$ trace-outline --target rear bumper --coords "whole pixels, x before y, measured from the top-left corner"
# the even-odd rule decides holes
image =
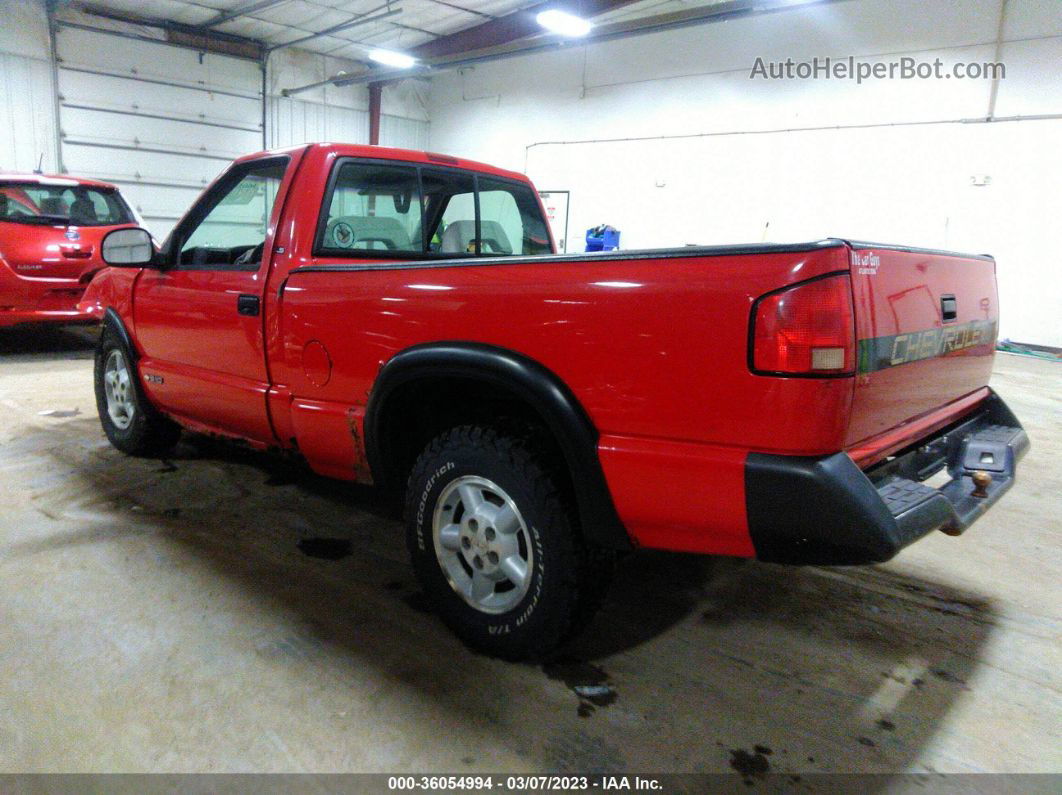
[[[748,527],[757,558],[775,562],[832,565],[865,564],[889,560],[905,547],[936,529],[957,535],[964,531],[1008,490],[1014,481],[1018,462],[1029,447],[1028,437],[1007,405],[994,392],[970,414],[864,472],[844,452],[822,457],[794,457],[752,453],[745,462],[745,487]],[[983,496],[974,496],[973,474],[980,470],[993,476]],[[921,483],[944,468],[951,479],[937,490]]]
[[[99,323],[95,316],[76,310],[26,310],[4,311],[0,308],[0,328],[9,327],[24,324],[51,324],[62,325]]]
[[[17,276],[0,263],[0,328],[26,323],[49,323],[62,324],[95,322],[92,314],[79,310],[77,306],[83,295],[87,285],[78,279],[52,278],[29,279]]]

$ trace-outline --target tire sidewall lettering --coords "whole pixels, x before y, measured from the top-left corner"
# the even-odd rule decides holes
[[[482,475],[482,468],[465,461],[449,460],[434,469],[424,483],[416,503],[415,524],[415,542],[420,553],[431,557],[437,575],[445,582],[445,576],[435,557],[432,521],[438,496],[446,486],[456,478],[467,474]],[[540,531],[534,522],[529,522],[528,527],[535,554],[531,588],[523,600],[512,610],[501,616],[494,616],[467,608],[484,622],[484,627],[488,635],[494,636],[510,634],[527,625],[532,619],[541,600],[545,585],[546,551]],[[451,591],[450,585],[446,582],[446,590]],[[454,599],[461,599],[455,594],[451,594]]]
[[[447,473],[453,470],[456,466],[456,462],[450,461],[437,468],[433,474],[427,480],[418,502],[416,520],[418,549],[423,552],[428,551],[425,537],[425,515],[430,495],[440,478]]]
[[[531,524],[529,528],[531,537],[535,548],[535,564],[533,574],[533,584],[528,594],[524,599],[510,614],[516,610],[520,610],[519,614],[513,619],[497,624],[488,623],[487,628],[489,634],[494,635],[507,634],[527,623],[532,616],[538,604],[542,593],[546,568],[545,561],[545,552],[540,533],[535,525]]]
[[[407,546],[420,585],[444,623],[474,650],[512,660],[536,658],[549,654],[576,631],[586,617],[580,589],[583,567],[569,518],[571,514],[555,483],[554,463],[534,441],[533,434],[507,435],[492,426],[462,425],[441,433],[428,443],[410,473],[404,507]],[[466,477],[486,479],[518,508],[525,530],[519,542],[521,553],[531,561],[526,590],[515,604],[506,599],[506,613],[486,613],[454,588],[447,567],[454,564],[450,557],[437,555],[435,519],[442,516],[441,495]]]

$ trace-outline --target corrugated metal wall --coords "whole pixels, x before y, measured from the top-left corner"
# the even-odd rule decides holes
[[[33,171],[39,164],[46,170],[52,171],[57,168],[56,149],[55,99],[47,17],[43,3],[38,0],[24,0],[14,3],[0,1],[1,20],[0,25],[0,170]]]
[[[268,147],[274,148],[321,141],[366,144],[369,140],[369,115],[367,111],[286,97],[270,96],[268,100],[267,129]],[[384,114],[381,117],[380,142],[385,146],[423,150],[428,148],[429,122]]]
[[[277,148],[317,141],[330,141],[354,143],[368,143],[369,115],[366,111],[285,97],[272,97],[268,97],[267,131],[268,148]]]
[[[429,148],[429,122],[420,120],[382,114],[380,126],[380,145],[417,150],[425,150]]]
[[[45,171],[54,171],[56,167],[55,150],[55,109],[51,65],[48,61],[0,52],[0,170],[15,171],[33,171],[41,162]]]

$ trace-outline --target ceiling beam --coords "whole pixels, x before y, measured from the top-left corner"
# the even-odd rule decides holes
[[[549,33],[536,25],[533,34],[503,44],[462,51],[446,56],[442,55],[423,59],[423,67],[436,71],[538,52],[561,49],[575,45],[592,45],[624,38],[732,20],[744,17],[798,10],[809,7],[852,1],[848,0],[726,0],[724,1],[646,17],[638,17],[596,25],[587,36],[576,39],[566,39]]]
[[[429,0],[430,2],[472,15],[487,19],[496,19],[497,17],[487,13],[480,11],[446,0]]]
[[[170,20],[119,12],[87,3],[79,3],[72,6],[85,14],[132,25],[155,27],[165,31],[166,40],[174,44],[240,57],[260,60],[266,51],[263,43],[255,39],[206,29],[201,26],[180,23]],[[53,12],[58,10],[58,6],[49,5]]]
[[[208,28],[216,26],[232,20],[238,17],[251,14],[289,1],[290,0],[259,0],[256,2],[252,2],[221,13],[203,23],[202,26]]]
[[[346,21],[317,32],[286,42],[268,47],[269,52],[285,48],[296,46],[315,39],[328,36],[363,25],[383,20],[400,14],[401,10],[396,4],[393,8],[389,2],[360,15],[351,18]],[[349,44],[356,44],[352,40]]]
[[[505,45],[543,32],[536,20],[537,12],[558,6],[555,0],[548,2],[539,2],[522,9],[449,35],[445,35],[409,50],[410,54],[421,59],[441,58],[477,50]],[[604,13],[630,5],[641,0],[582,0],[571,5],[571,11],[586,19],[591,19]]]
[[[283,90],[283,95],[290,96],[328,84],[343,86],[430,76],[441,72],[492,61],[579,45],[590,45],[636,36],[771,13],[776,13],[851,1],[847,0],[729,0],[719,3],[651,16],[598,25],[585,37],[577,40],[563,39],[546,33],[536,26],[535,34],[501,44],[423,60],[413,69],[374,68],[354,73],[342,72],[323,81]],[[533,13],[534,6],[521,13]],[[408,52],[419,54],[416,47]]]

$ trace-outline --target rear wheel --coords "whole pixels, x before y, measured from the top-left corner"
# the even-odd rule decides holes
[[[590,613],[590,595],[598,593],[604,578],[601,570],[593,583],[586,582],[591,557],[573,524],[548,465],[529,440],[480,426],[464,426],[452,429],[433,440],[419,458],[410,477],[406,498],[407,542],[418,579],[445,622],[471,647],[506,659],[544,658],[578,629]]]
[[[177,425],[159,413],[146,399],[132,358],[119,336],[108,326],[102,332],[95,359],[95,387],[97,407],[102,427],[112,445],[126,454],[143,456],[158,455],[172,448],[179,439],[181,431]]]
[[[513,498],[497,484],[480,476],[466,475],[450,482],[438,496],[432,519],[433,545],[437,560],[451,588],[476,610],[489,614],[503,614],[518,605],[528,593],[536,561],[531,533]]]

